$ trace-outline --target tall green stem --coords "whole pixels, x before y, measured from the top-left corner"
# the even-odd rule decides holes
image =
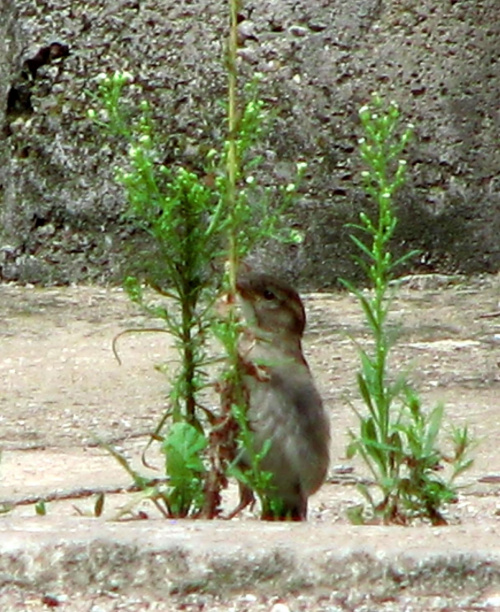
[[[194,314],[195,305],[191,303],[190,298],[182,301],[182,337],[183,367],[182,369],[184,381],[184,387],[183,391],[185,407],[185,417],[180,416],[179,420],[185,419],[190,425],[194,425],[198,422],[195,413],[196,407],[196,390],[195,379],[197,368],[197,364],[195,359],[194,340],[193,336]]]
[[[230,218],[228,270],[229,276],[230,291],[234,295],[236,291],[236,275],[238,264],[238,233],[237,198],[236,187],[238,171],[238,153],[237,148],[238,126],[237,99],[237,48],[238,44],[237,37],[237,26],[238,0],[229,0],[230,20],[230,29],[228,43],[227,63],[228,69],[228,130],[227,173],[227,197],[228,213]]]
[[[196,400],[197,388],[196,379],[200,366],[196,348],[196,316],[200,291],[199,273],[197,257],[196,233],[198,229],[197,213],[194,209],[195,204],[189,196],[189,192],[185,189],[182,193],[181,207],[184,224],[180,246],[182,256],[177,264],[178,280],[178,290],[181,307],[181,346],[183,365],[181,374],[182,396],[184,400],[184,415],[179,415],[179,420],[185,419],[189,424],[200,427],[196,414]]]

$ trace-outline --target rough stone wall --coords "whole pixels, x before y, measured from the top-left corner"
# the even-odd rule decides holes
[[[257,70],[265,75],[262,95],[275,114],[275,125],[264,143],[266,181],[286,181],[298,159],[309,161],[308,175],[296,211],[296,222],[307,234],[301,248],[273,251],[273,260],[304,284],[314,287],[334,286],[339,275],[355,277],[357,271],[351,259],[352,247],[343,224],[356,219],[359,209],[369,205],[360,188],[356,143],[359,133],[357,111],[373,90],[399,102],[404,116],[415,125],[415,137],[408,150],[409,179],[398,199],[400,220],[396,247],[422,249],[416,266],[427,270],[496,271],[500,266],[500,10],[498,0],[246,0],[241,8],[241,71],[248,77]],[[120,218],[125,206],[122,190],[113,182],[113,167],[123,162],[123,152],[116,142],[106,141],[85,116],[99,73],[128,69],[145,88],[168,143],[167,157],[176,163],[195,163],[199,152],[222,137],[223,116],[218,103],[225,96],[224,44],[227,22],[227,2],[214,0],[3,0],[0,28],[1,123],[0,148],[0,276],[6,279],[39,282],[103,281],[120,277],[120,264],[130,245],[143,240]],[[26,70],[53,41],[69,46],[69,55],[43,64],[26,80]]]

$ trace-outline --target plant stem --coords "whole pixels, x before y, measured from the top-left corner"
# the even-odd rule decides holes
[[[227,198],[228,214],[230,218],[228,267],[230,293],[234,296],[236,292],[236,276],[238,264],[238,234],[237,199],[236,188],[238,169],[237,141],[238,133],[237,98],[237,35],[237,24],[238,0],[229,0],[230,20],[230,30],[228,42],[227,64],[228,70],[228,135],[227,144],[228,148],[227,155]]]
[[[199,367],[196,351],[196,315],[201,286],[197,267],[198,247],[196,243],[196,235],[198,223],[194,200],[187,189],[182,194],[181,206],[184,223],[180,245],[182,256],[178,264],[179,269],[181,273],[179,278],[181,302],[181,342],[183,357],[183,366],[181,375],[183,379],[183,393],[185,409],[185,420],[190,424],[200,428],[199,422],[196,416],[196,396],[197,392],[196,377]]]
[[[186,299],[182,301],[182,336],[181,340],[183,355],[183,365],[182,372],[184,379],[184,387],[183,391],[185,406],[185,419],[189,424],[194,425],[198,422],[195,414],[196,404],[195,398],[196,394],[195,376],[196,372],[195,352],[193,345],[194,339],[192,335],[193,327],[194,307],[190,300]],[[179,418],[173,420],[183,420],[182,416],[178,414]]]

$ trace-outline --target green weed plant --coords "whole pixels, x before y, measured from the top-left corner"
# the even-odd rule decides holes
[[[343,284],[358,298],[373,341],[373,348],[358,347],[362,367],[357,376],[358,387],[365,411],[353,407],[359,421],[359,432],[349,431],[350,441],[347,451],[349,457],[359,455],[373,477],[375,489],[363,484],[359,488],[367,503],[351,509],[349,518],[357,524],[372,520],[388,523],[408,524],[418,518],[436,525],[446,523],[442,508],[456,499],[455,478],[472,464],[469,454],[472,441],[466,427],[452,429],[452,453],[446,456],[439,446],[439,436],[443,428],[444,408],[442,403],[427,411],[423,408],[421,399],[404,374],[392,376],[388,366],[391,344],[388,323],[391,285],[398,267],[416,254],[411,252],[398,259],[393,258],[390,245],[398,223],[394,203],[395,194],[405,181],[406,161],[400,157],[411,136],[412,126],[401,129],[399,108],[394,102],[386,106],[378,96],[374,96],[370,104],[361,108],[359,114],[364,135],[359,142],[361,156],[368,169],[363,172],[364,188],[375,204],[375,216],[361,211],[359,223],[350,226],[353,231],[351,238],[362,254],[356,259],[366,275],[371,291],[366,293],[344,280]]]
[[[269,477],[259,471],[260,454],[252,452],[252,432],[244,423],[246,401],[242,393],[237,350],[240,326],[232,308],[224,321],[214,315],[215,304],[222,291],[234,304],[236,271],[242,259],[257,245],[275,238],[297,242],[301,237],[283,229],[283,215],[289,208],[306,167],[304,163],[297,164],[297,181],[275,188],[261,186],[255,175],[263,159],[255,152],[267,119],[263,101],[258,97],[258,77],[242,88],[242,100],[237,99],[235,17],[228,53],[228,71],[230,78],[227,139],[206,153],[202,172],[195,172],[179,162],[169,166],[162,164],[164,143],[155,126],[148,102],[144,96],[138,110],[129,108],[125,102],[125,90],[134,80],[132,74],[117,72],[111,76],[101,75],[89,116],[104,132],[128,150],[127,168],[116,168],[116,179],[125,189],[129,205],[126,215],[129,221],[152,237],[155,246],[153,257],[139,262],[143,274],[127,276],[124,284],[130,298],[161,322],[158,328],[143,330],[167,332],[173,339],[179,355],[178,368],[162,366],[170,381],[169,404],[151,439],[160,441],[166,460],[166,470],[170,485],[160,493],[154,487],[154,496],[167,516],[215,516],[219,513],[220,493],[230,472],[259,492]],[[210,384],[211,359],[207,347],[214,336],[222,343],[227,365],[221,384],[225,401],[221,413],[205,406],[201,394]],[[252,461],[252,467],[245,475],[236,466],[238,456],[244,447]],[[148,298],[145,288],[153,289],[162,300]],[[135,480],[148,488],[148,481],[133,475]]]

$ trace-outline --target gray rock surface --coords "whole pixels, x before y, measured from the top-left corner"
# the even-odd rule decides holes
[[[423,251],[417,266],[424,270],[494,271],[499,269],[500,195],[499,166],[500,26],[498,0],[462,0],[385,2],[381,0],[248,0],[240,10],[241,71],[246,79],[257,71],[265,75],[261,94],[275,114],[275,124],[263,143],[266,160],[263,179],[272,183],[287,181],[297,160],[309,161],[308,177],[295,212],[295,222],[307,236],[301,248],[280,249],[279,264],[308,286],[334,286],[339,275],[354,277],[358,273],[350,258],[352,247],[343,224],[356,219],[361,206],[369,206],[360,187],[357,139],[360,135],[357,112],[374,90],[400,104],[404,117],[415,125],[415,138],[408,151],[409,179],[399,198],[398,248],[416,247]],[[177,163],[198,163],[202,151],[218,142],[223,134],[223,113],[218,103],[225,97],[224,38],[228,28],[225,1],[75,0],[3,0],[0,28],[1,123],[0,150],[0,266],[1,278],[44,283],[116,279],[130,249],[146,240],[121,219],[125,196],[113,180],[114,167],[124,163],[123,146],[104,137],[86,117],[99,73],[127,69],[135,75],[134,104],[140,99],[139,85],[153,105],[159,125],[166,136],[166,158]],[[70,55],[40,66],[34,78],[26,80],[26,63],[54,41],[69,46]]]

